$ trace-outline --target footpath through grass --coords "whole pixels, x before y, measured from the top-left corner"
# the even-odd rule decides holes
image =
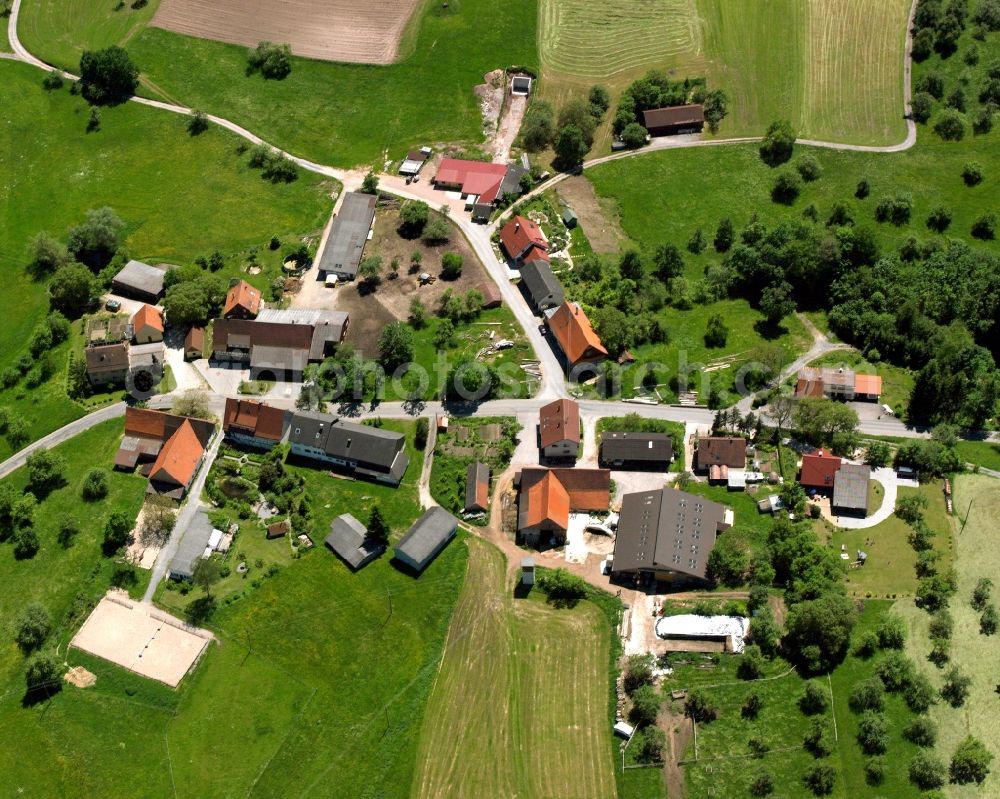
[[[472,90],[489,70],[521,64],[531,67],[537,63],[535,40],[537,17],[535,0],[510,0],[500,5],[484,0],[464,0],[447,4],[427,3],[422,13],[412,53],[396,64],[385,66],[334,63],[294,58],[291,76],[279,82],[245,75],[247,49],[149,28],[128,39],[120,39],[142,71],[149,90],[186,105],[224,116],[245,126],[273,144],[315,161],[349,167],[361,164],[381,164],[386,148],[396,158],[414,146],[454,141],[482,141],[479,100]],[[115,34],[105,10],[94,4],[80,12],[85,22],[64,12],[78,0],[35,0],[22,13],[21,27],[28,50],[63,67],[76,66],[81,50],[110,43]]]

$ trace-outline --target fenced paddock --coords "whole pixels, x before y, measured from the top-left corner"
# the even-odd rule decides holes
[[[209,633],[188,627],[178,620],[166,614],[109,592],[95,608],[71,642],[71,646],[116,664],[145,677],[176,687],[199,658],[212,638]]]
[[[294,54],[320,60],[376,64],[389,64],[397,57],[400,40],[417,5],[417,0],[243,0],[162,0],[151,24],[156,27],[195,37],[251,46],[263,40],[289,44]]]

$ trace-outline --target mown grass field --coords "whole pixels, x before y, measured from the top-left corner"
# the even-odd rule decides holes
[[[482,141],[479,102],[472,90],[487,71],[516,64],[537,65],[535,37],[537,21],[535,0],[513,0],[498,6],[485,0],[464,0],[447,5],[427,4],[413,38],[412,53],[388,67],[331,63],[294,58],[291,76],[280,82],[245,76],[246,48],[191,38],[147,27],[124,43],[147,80],[146,91],[238,121],[273,144],[315,161],[347,167],[363,164],[382,164],[385,149],[395,158],[414,146],[447,141]],[[82,20],[63,13],[76,0],[37,0],[23,9],[21,23],[27,49],[64,67],[77,64],[80,52],[98,40],[105,45],[114,34],[105,9],[94,6],[81,10]],[[54,29],[33,21],[51,18]],[[400,47],[407,48],[412,37],[409,33]],[[31,35],[36,28],[45,35]]]
[[[542,93],[557,102],[597,81],[607,84],[615,94],[650,68],[672,70],[676,76],[707,76],[711,88],[722,88],[729,96],[730,114],[720,129],[720,136],[759,135],[774,118],[789,118],[806,137],[863,144],[890,144],[903,140],[903,53],[909,0],[780,0],[764,3],[748,0],[671,0],[652,4],[638,0],[542,0],[539,9],[539,51],[545,82]],[[594,152],[605,152],[609,139],[602,129]]]
[[[465,574],[466,546],[456,540],[418,578],[402,573],[385,556],[355,575],[321,546],[284,565],[276,576],[224,598],[210,625],[220,638],[176,692],[72,649],[66,656],[70,665],[83,665],[98,677],[95,687],[83,690],[67,686],[48,703],[22,708],[23,663],[6,630],[0,654],[0,733],[22,745],[3,749],[0,760],[5,786],[33,796],[132,796],[159,799],[171,796],[409,796],[424,707],[437,670],[452,610]],[[98,554],[102,512],[94,509],[73,549],[61,550],[50,529],[76,501],[81,472],[94,461],[111,462],[121,422],[108,422],[64,447],[75,477],[40,506],[38,517],[42,548],[34,560],[14,563],[7,544],[0,545],[0,613],[7,620],[30,598],[44,601],[57,621],[53,640],[65,645],[80,620],[69,628],[58,623],[79,594],[95,599],[106,586],[111,566]],[[317,501],[355,510],[372,491],[324,476],[327,490]],[[143,478],[115,473],[107,505],[126,505],[134,513],[146,487]],[[20,485],[20,472],[9,479]]]
[[[429,702],[420,741],[412,794],[413,798],[526,796],[606,799],[615,796],[614,766],[607,742],[610,735],[607,700],[608,631],[603,613],[586,601],[572,610],[558,610],[538,600],[534,592],[525,599],[512,599],[503,554],[478,539],[469,539],[469,572],[449,630],[444,657]]]
[[[68,229],[83,220],[88,209],[110,205],[126,223],[125,244],[132,256],[149,261],[186,262],[217,249],[227,254],[258,246],[264,258],[275,255],[264,246],[273,234],[288,242],[323,226],[331,204],[327,183],[304,172],[295,183],[276,186],[265,182],[235,154],[236,138],[213,128],[195,139],[187,134],[184,118],[131,104],[102,111],[101,131],[86,133],[86,103],[64,89],[48,93],[42,88],[39,70],[3,60],[0,67],[5,99],[0,114],[0,203],[6,223],[0,227],[0,271],[5,281],[0,307],[5,322],[0,331],[0,369],[9,365],[21,355],[34,327],[48,309],[44,283],[34,281],[25,271],[29,239],[45,229],[64,241]],[[34,439],[80,415],[82,408],[66,399],[64,371],[68,345],[63,344],[51,354],[58,367],[50,380],[31,392],[22,386],[0,393],[0,404],[21,412]],[[0,440],[0,458],[9,453],[9,445]]]
[[[942,701],[930,710],[939,731],[937,753],[947,762],[957,746],[967,735],[977,736],[993,754],[1000,752],[1000,728],[995,710],[997,701],[996,638],[982,635],[979,630],[979,614],[969,604],[973,589],[980,577],[988,577],[997,583],[998,563],[995,537],[996,521],[1000,514],[1000,483],[993,477],[964,475],[956,478],[954,483],[956,568],[958,589],[948,606],[954,621],[949,669],[953,664],[973,679],[969,696],[959,710]],[[928,614],[909,601],[897,606],[909,625],[908,654],[936,687],[942,683],[942,672],[926,660],[929,650]],[[947,799],[970,799],[997,795],[1000,790],[1000,779],[995,768],[982,786],[946,786]]]
[[[908,542],[911,527],[894,515],[876,526],[861,530],[834,528],[823,520],[815,522],[817,533],[837,552],[844,545],[852,559],[859,548],[870,556],[863,567],[850,570],[846,575],[847,589],[852,596],[891,599],[913,596],[918,582],[915,571],[916,554]],[[940,480],[915,488],[898,488],[898,499],[910,495],[919,494],[927,499],[927,506],[923,512],[928,526],[935,532],[934,547],[941,555],[938,565],[939,571],[945,571],[955,559],[951,535],[951,521],[947,515]]]

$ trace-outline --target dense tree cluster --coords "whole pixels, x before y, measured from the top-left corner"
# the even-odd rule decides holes
[[[266,79],[282,80],[290,74],[292,68],[290,47],[286,44],[277,44],[266,41],[262,41],[248,51],[246,73],[249,76],[258,72]]]
[[[80,63],[80,87],[82,96],[93,105],[116,105],[127,101],[134,93],[138,86],[139,70],[132,62],[127,52],[119,46],[112,46],[102,50],[82,52]]]
[[[628,125],[641,122],[643,111],[692,103],[704,103],[706,107],[706,120],[711,128],[716,128],[726,112],[726,99],[724,94],[713,92],[710,101],[705,78],[686,78],[679,81],[671,80],[666,72],[654,70],[627,87],[621,95],[613,122],[613,131],[620,136]]]

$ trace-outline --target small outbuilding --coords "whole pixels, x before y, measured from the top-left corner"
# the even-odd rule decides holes
[[[196,360],[203,357],[205,331],[203,327],[192,326],[188,331],[185,337],[184,344],[184,354],[185,360]]]
[[[659,136],[701,132],[705,124],[704,109],[700,103],[646,110],[642,112],[642,123],[652,137]]]
[[[131,260],[113,277],[112,288],[113,293],[143,301],[155,305],[163,295],[165,270],[136,260]]]
[[[335,518],[331,523],[331,531],[325,540],[326,546],[343,560],[348,567],[355,571],[361,568],[369,562],[379,556],[384,550],[384,545],[369,538],[367,528],[355,517],[348,512]]]
[[[575,228],[578,224],[578,219],[576,213],[568,206],[563,209],[561,217],[564,225],[567,229]]]
[[[468,465],[465,498],[465,513],[483,513],[488,510],[489,500],[490,468],[487,464],[478,461]]]
[[[511,81],[510,91],[513,96],[529,96],[531,91],[532,81],[531,77],[524,75],[514,75]]]
[[[436,506],[427,510],[412,526],[395,547],[395,559],[408,566],[418,573],[423,571],[444,548],[455,535],[458,527],[458,520],[442,507]]]
[[[535,562],[533,557],[523,557],[521,563],[521,581],[522,585],[529,586],[533,585],[535,581]]]

